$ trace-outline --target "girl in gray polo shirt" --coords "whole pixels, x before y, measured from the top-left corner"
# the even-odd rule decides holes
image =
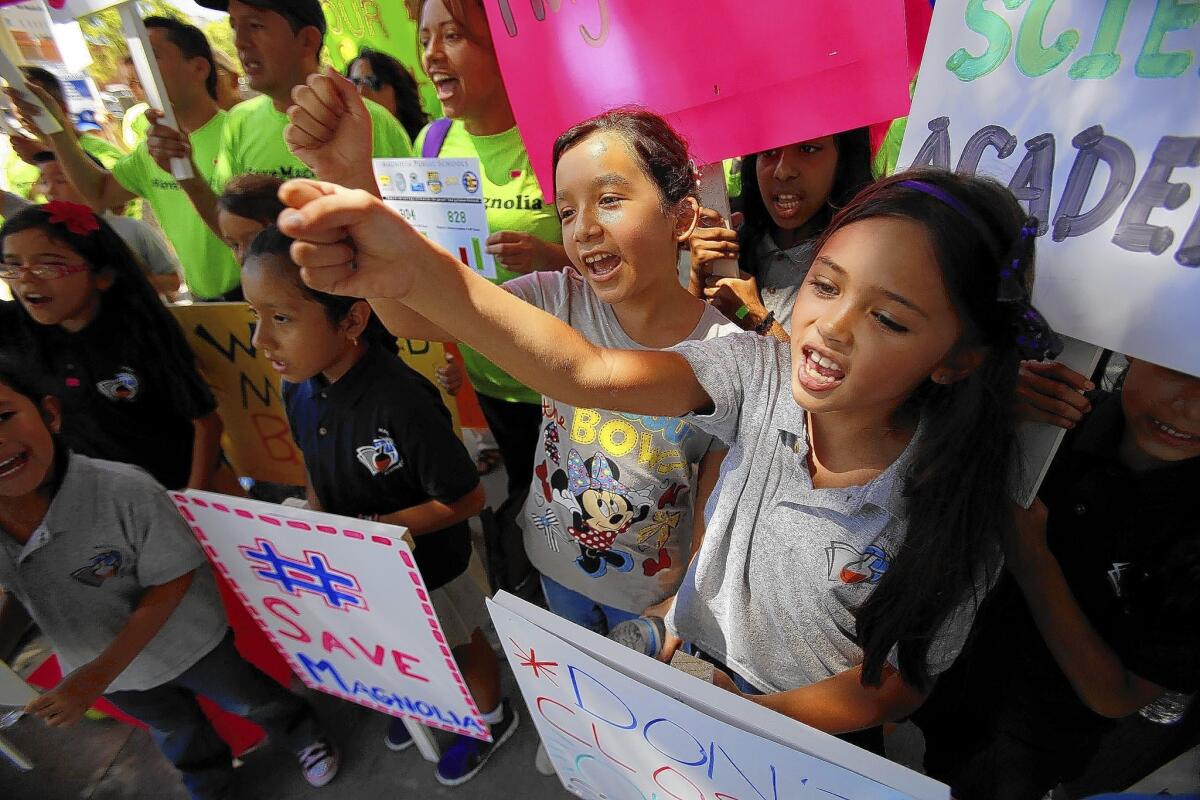
[[[706,538],[686,577],[668,622],[674,631],[739,674],[759,702],[831,733],[853,732],[910,714],[960,649],[980,600],[999,568],[999,543],[1014,521],[1007,488],[1015,450],[1014,402],[1019,360],[1056,351],[1056,337],[1029,303],[1037,220],[1028,220],[1009,191],[993,181],[938,171],[913,171],[888,178],[863,191],[831,221],[794,307],[791,345],[746,333],[677,345],[673,352],[614,350],[594,346],[566,325],[484,282],[444,252],[429,245],[381,202],[328,187],[285,186],[285,197],[296,210],[280,217],[286,231],[311,243],[301,258],[307,280],[316,287],[394,301],[462,339],[547,396],[644,415],[682,416],[731,445],[708,511]],[[577,236],[565,245],[573,260],[586,239]],[[560,158],[555,180],[562,181],[570,150]],[[335,244],[348,234],[355,247]]]
[[[234,647],[212,572],[201,549],[166,491],[140,468],[71,453],[55,439],[60,421],[58,401],[35,390],[32,370],[6,353],[0,353],[0,597],[0,636],[9,622],[19,618],[18,602],[53,644],[65,676],[57,687],[33,700],[25,709],[53,727],[76,723],[101,695],[149,727],[156,744],[179,769],[193,798],[226,797],[232,780],[232,756],[196,703],[201,693],[226,710],[261,724],[273,741],[296,752],[306,779],[315,786],[324,785],[337,773],[337,755],[321,734],[311,706],[242,659]]]

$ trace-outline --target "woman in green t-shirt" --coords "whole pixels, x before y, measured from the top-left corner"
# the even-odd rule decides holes
[[[422,0],[420,11],[420,41],[424,68],[451,123],[436,122],[424,128],[414,148],[424,157],[479,157],[481,164],[483,190],[491,232],[485,250],[497,260],[497,284],[531,271],[560,269],[570,264],[561,245],[561,229],[553,204],[544,200],[519,133],[491,40],[482,0]],[[463,358],[484,415],[507,467],[509,496],[517,496],[529,487],[542,412],[540,394],[527,388],[473,350],[463,346]]]

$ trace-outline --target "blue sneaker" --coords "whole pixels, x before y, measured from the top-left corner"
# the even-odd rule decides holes
[[[489,743],[459,734],[455,740],[440,758],[436,771],[436,779],[444,786],[456,786],[465,783],[479,772],[493,753],[513,735],[519,725],[519,717],[508,699],[502,701],[503,717],[499,724],[492,726],[491,731],[494,740]]]
[[[386,736],[384,742],[388,749],[394,751],[404,751],[414,744],[414,740],[408,730],[403,719],[396,717],[392,717],[390,721]]]

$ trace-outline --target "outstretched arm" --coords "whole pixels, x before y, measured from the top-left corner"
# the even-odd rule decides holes
[[[387,298],[401,303],[457,339],[464,341],[528,386],[570,404],[593,406],[648,415],[677,416],[709,406],[711,401],[684,358],[672,352],[607,350],[593,345],[566,324],[486,280],[410,227],[402,217],[369,193],[318,182],[299,180],[285,183],[279,196],[290,208],[279,217],[280,229],[297,240],[291,251],[306,283],[320,291],[372,299]]]

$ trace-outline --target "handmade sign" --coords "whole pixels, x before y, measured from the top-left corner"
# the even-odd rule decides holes
[[[592,800],[606,797],[645,800],[672,798],[713,798],[717,800],[776,800],[795,797],[853,800],[912,797],[924,800],[947,800],[950,791],[945,785],[639,654],[503,592],[488,604],[491,616],[534,722],[563,786],[578,796]]]
[[[191,491],[172,495],[215,568],[232,586],[241,601],[305,685],[393,716],[410,718],[426,725],[490,741],[490,735],[454,661],[402,528],[205,492]]]
[[[935,12],[899,163],[901,167],[931,165],[995,177],[1008,185],[1039,222],[1034,302],[1056,330],[1072,337],[1197,375],[1200,368],[1200,190],[1200,104],[1187,101],[1200,96],[1200,74],[1194,52],[1200,48],[1200,5],[1059,0],[1028,3],[938,3]]]
[[[545,196],[553,197],[550,167],[553,140],[570,126],[607,109],[634,103],[665,116],[686,138],[698,163],[704,164],[902,116],[909,110],[909,65],[903,2],[872,3],[870,13],[834,0],[761,0],[750,5],[740,0],[708,0],[700,11],[691,2],[630,0],[486,0],[490,30],[516,120]],[[746,45],[765,42],[764,36],[779,46]]]
[[[490,235],[483,198],[478,158],[429,159],[406,158],[402,159],[374,159],[373,164],[377,183],[385,202],[400,213],[415,229],[436,242],[477,272],[491,280],[498,278],[494,256],[484,253],[484,244]]]
[[[303,458],[292,439],[280,391],[280,380],[267,359],[252,343],[255,321],[252,311],[246,303],[206,303],[170,307],[197,358],[198,365],[213,391],[225,430],[224,449],[237,474],[258,480],[300,486],[306,483]]]

